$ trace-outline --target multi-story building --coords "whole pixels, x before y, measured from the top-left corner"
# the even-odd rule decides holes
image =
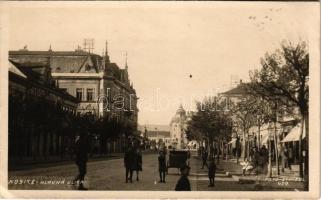
[[[47,51],[30,51],[26,49],[9,52],[9,57],[12,61],[23,64],[31,62],[35,63],[40,62],[47,63],[50,67],[54,81],[56,86],[75,97],[80,101],[77,110],[77,114],[91,114],[98,117],[103,117],[107,116],[132,121],[137,127],[137,115],[138,113],[136,92],[129,80],[127,60],[125,69],[120,69],[118,65],[110,61],[107,49],[107,41],[105,54],[101,56],[93,53],[87,52],[79,48],[74,51],[53,51],[51,48]]]

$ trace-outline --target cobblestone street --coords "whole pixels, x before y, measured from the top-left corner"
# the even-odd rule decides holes
[[[125,183],[125,170],[123,166],[123,159],[117,159],[102,161],[94,161],[87,164],[86,186],[90,190],[140,190],[169,191],[174,190],[176,183],[179,178],[178,170],[174,168],[169,168],[169,173],[166,177],[166,183],[158,183],[158,165],[157,154],[145,154],[143,157],[143,170],[139,176],[140,180],[136,182],[136,174],[134,171],[133,183]],[[64,164],[64,165],[26,170],[14,171],[9,172],[9,189],[43,189],[66,190],[76,190],[77,187],[67,183],[77,175],[77,169],[75,164]],[[235,180],[233,178],[226,175],[224,170],[219,165],[215,181],[215,187],[208,187],[207,170],[201,168],[201,161],[194,157],[192,157],[190,161],[191,170],[189,178],[191,183],[192,191],[207,191],[211,190],[216,191],[227,191],[254,190],[254,184],[240,184]],[[46,181],[35,183],[37,184],[15,184],[15,181],[21,179],[25,180],[32,179],[40,180],[41,178]],[[53,180],[64,180],[65,182],[48,183]]]

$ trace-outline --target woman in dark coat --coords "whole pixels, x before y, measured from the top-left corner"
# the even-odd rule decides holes
[[[132,147],[129,147],[126,151],[124,157],[124,163],[126,170],[126,182],[127,184],[128,180],[132,183],[132,177],[134,168],[135,170],[136,162],[136,158],[135,153]]]
[[[191,188],[190,183],[188,177],[190,169],[190,167],[186,165],[185,165],[180,168],[181,174],[181,176],[176,185],[175,190],[176,191],[191,191]]]

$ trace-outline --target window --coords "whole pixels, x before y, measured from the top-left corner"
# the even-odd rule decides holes
[[[93,89],[87,89],[87,101],[93,101]]]
[[[92,68],[88,65],[85,66],[85,71],[90,71],[91,69]]]
[[[83,89],[79,88],[77,88],[76,91],[76,98],[81,101],[82,101],[83,91]]]

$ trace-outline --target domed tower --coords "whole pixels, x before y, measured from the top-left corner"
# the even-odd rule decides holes
[[[185,133],[187,118],[186,112],[182,105],[180,105],[180,106],[176,112],[170,123],[170,133],[172,141],[172,146],[178,149],[186,148],[185,147],[187,143]]]

